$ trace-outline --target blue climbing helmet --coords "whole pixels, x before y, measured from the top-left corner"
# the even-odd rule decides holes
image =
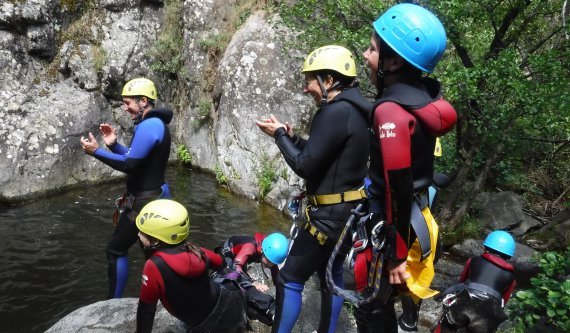
[[[287,238],[283,234],[279,233],[274,233],[269,235],[263,240],[262,245],[262,249],[263,253],[267,259],[273,263],[278,265],[284,262],[288,252],[289,248],[289,242]]]
[[[443,55],[446,47],[446,34],[443,25],[435,15],[426,9],[418,5],[407,3],[402,3],[389,8],[383,15],[373,22],[373,26],[377,34],[398,54],[415,67],[425,72],[432,73],[436,65]]]
[[[508,256],[512,258],[515,254],[515,248],[516,246],[514,238],[507,232],[502,230],[497,230],[490,233],[487,237],[483,243],[484,246],[491,249]]]

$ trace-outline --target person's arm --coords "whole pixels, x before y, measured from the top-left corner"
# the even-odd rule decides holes
[[[406,262],[410,245],[410,224],[414,190],[411,166],[411,139],[416,121],[414,117],[396,103],[387,102],[378,106],[374,114],[374,130],[380,143],[380,152],[370,152],[374,153],[381,153],[384,170],[386,204],[385,209],[386,218],[388,223],[388,256],[391,261],[388,266],[390,282],[394,284],[403,283],[406,278]]]
[[[511,283],[503,293],[502,297],[503,299],[503,306],[505,306],[512,294],[516,285],[516,280],[513,279],[513,281]]]
[[[460,276],[459,281],[460,282],[462,283],[466,281],[466,280],[469,276],[470,271],[471,259],[472,258],[468,259]]]
[[[275,141],[290,168],[298,175],[303,178],[309,178],[321,172],[323,167],[330,164],[338,153],[339,146],[341,148],[347,139],[348,131],[348,119],[351,112],[356,112],[352,107],[344,103],[340,104],[335,103],[318,111],[313,118],[309,139],[306,141],[300,141],[295,144],[291,137],[287,133],[285,128],[279,128],[275,131],[274,136]]]
[[[152,118],[141,123],[136,130],[130,147],[125,154],[116,153],[112,151],[108,151],[104,149],[96,149],[93,156],[116,170],[129,173],[137,169],[141,166],[142,162],[150,153],[155,146],[160,143],[164,136],[164,124],[158,119]],[[116,151],[122,151],[118,146],[118,148],[112,147]]]
[[[243,267],[247,265],[249,259],[256,251],[256,247],[254,244],[250,243],[244,243],[239,249],[238,253],[235,255],[234,264],[236,268],[236,270],[241,272],[243,271]]]
[[[204,253],[205,255],[208,259],[210,267],[211,268],[215,270],[218,270],[224,267],[224,261],[221,255],[213,251],[206,248],[201,247],[201,249]],[[205,266],[204,269],[206,269]]]
[[[160,292],[163,288],[163,280],[159,270],[152,260],[147,260],[143,269],[142,280],[143,281],[139,296],[139,301],[137,309],[136,326],[136,333],[150,333],[152,330],[157,303],[160,298]]]

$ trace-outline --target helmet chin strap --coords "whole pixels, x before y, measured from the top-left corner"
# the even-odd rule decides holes
[[[327,104],[328,102],[328,91],[325,87],[322,78],[319,76],[321,75],[316,75],[317,80],[319,84],[320,88],[322,92],[320,103],[320,105],[321,107]],[[332,86],[328,89],[331,90],[336,87],[340,84],[340,81],[336,81],[331,85]]]

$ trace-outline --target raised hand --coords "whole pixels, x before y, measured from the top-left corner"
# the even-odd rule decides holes
[[[104,141],[107,146],[111,146],[115,144],[117,139],[116,131],[117,130],[110,125],[105,123],[104,124],[100,124],[99,129]]]
[[[95,151],[95,150],[99,148],[99,145],[94,136],[90,131],[89,133],[89,137],[88,139],[82,136],[80,139],[80,142],[82,146],[83,151],[89,155],[93,155]]]

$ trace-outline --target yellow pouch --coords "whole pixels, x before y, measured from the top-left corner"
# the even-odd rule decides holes
[[[422,262],[421,257],[422,252],[417,238],[412,245],[408,253],[406,270],[410,275],[406,282],[411,298],[417,303],[420,299],[424,299],[432,297],[438,294],[438,291],[429,288],[434,276],[434,263],[438,237],[438,226],[431,213],[430,209],[427,207],[422,210],[422,215],[424,216],[430,236],[431,252]]]

